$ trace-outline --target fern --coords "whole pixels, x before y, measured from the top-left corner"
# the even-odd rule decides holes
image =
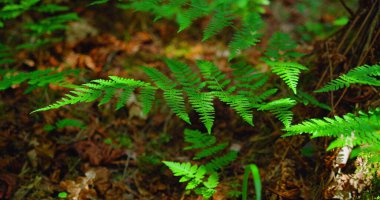
[[[207,180],[205,178],[207,173],[206,168],[202,165],[198,167],[198,165],[192,165],[189,162],[185,163],[172,162],[168,161],[163,161],[164,164],[169,167],[169,169],[173,172],[174,176],[180,176],[181,178],[178,182],[188,182],[185,189],[187,190],[191,190],[195,189],[196,193],[200,194],[206,198],[210,198],[214,194],[216,190],[215,189],[219,183],[219,178],[217,174],[213,172],[209,173]],[[202,184],[202,186],[199,185]]]
[[[198,74],[193,72],[190,67],[183,63],[176,61],[177,60],[166,59],[165,61],[168,66],[172,72],[174,76],[188,96],[190,104],[194,108],[196,112],[200,114],[200,118],[203,123],[207,129],[210,134],[211,130],[213,124],[215,112],[213,105],[213,100],[214,96],[208,92],[201,92],[201,89],[204,88],[205,84],[202,84]]]
[[[357,145],[366,147],[367,145],[371,149],[380,147],[380,110],[378,107],[377,109],[367,112],[369,113],[359,112],[358,116],[351,113],[347,114],[342,117],[335,116],[334,118],[312,119],[305,121],[300,124],[295,125],[285,128],[288,133],[284,136],[296,135],[294,134],[310,133],[314,139],[314,137],[319,137],[330,136],[338,138],[330,144],[328,149],[332,149],[337,147],[350,146],[355,146]],[[365,151],[364,147],[363,153],[370,155],[376,155],[376,151]],[[350,138],[350,140],[346,139]]]
[[[251,112],[251,107],[248,99],[241,95],[235,95],[231,93],[236,89],[232,88],[227,89],[227,85],[229,85],[232,80],[224,78],[226,77],[213,63],[205,61],[198,61],[197,64],[203,76],[206,80],[207,87],[212,90],[214,95],[218,97],[221,101],[226,103],[234,109],[245,121],[251,125],[253,125],[252,120],[253,116]]]
[[[188,146],[183,149],[185,150],[196,149],[209,147],[210,146],[214,144],[215,144],[216,140],[215,136],[202,133],[200,131],[196,130],[185,129],[184,133],[185,137],[185,142],[192,143],[192,146]]]
[[[205,165],[206,169],[209,171],[217,171],[224,167],[228,166],[229,164],[235,160],[236,160],[238,153],[237,151],[232,151],[234,150],[230,151],[226,154],[222,156],[218,157],[217,157],[213,159]]]
[[[63,14],[51,17],[45,18],[37,22],[33,23],[29,23],[24,26],[27,29],[31,31],[33,35],[40,36],[44,34],[50,34],[58,30],[65,30],[67,26],[65,24],[66,22],[79,20],[79,18],[76,13],[66,13],[68,14]]]
[[[208,2],[204,0],[191,0],[190,7],[182,12],[179,12],[177,15],[177,23],[179,24],[179,28],[178,32],[180,32],[184,30],[190,26],[193,21],[205,15],[209,12],[207,8],[208,8]]]
[[[216,10],[216,12],[205,29],[203,35],[202,41],[204,41],[208,39],[216,34],[226,27],[231,25],[232,24],[231,20],[234,19],[229,15],[231,14],[221,9],[220,10]]]
[[[247,98],[252,107],[257,107],[257,105],[269,97],[277,92],[277,89],[270,89],[265,91],[260,95],[258,89],[262,87],[267,82],[269,78],[268,74],[259,72],[251,66],[244,63],[237,63],[239,64],[232,65],[233,73],[234,78],[237,92],[237,94],[241,95]]]
[[[147,75],[153,80],[158,87],[164,91],[164,96],[165,100],[170,108],[171,108],[178,117],[182,119],[186,122],[190,124],[191,124],[190,119],[186,110],[185,103],[185,102],[182,91],[174,88],[178,85],[173,82],[173,81],[157,70],[153,68],[144,67],[144,70]]]
[[[289,133],[286,134],[287,136],[292,135],[306,133],[311,133],[313,137],[330,136],[338,137],[342,134],[345,136],[351,136],[351,132],[355,132],[355,136],[358,135],[370,133],[374,133],[380,129],[380,122],[379,124],[380,116],[380,108],[368,112],[368,114],[361,112],[360,111],[358,116],[351,113],[346,114],[342,117],[335,116],[334,118],[312,119],[305,121],[300,124],[290,126],[284,129]]]
[[[292,98],[297,101],[303,103],[305,105],[311,104],[329,111],[331,110],[330,106],[327,105],[318,101],[315,97],[311,95],[301,91],[298,91],[296,96],[293,96]]]
[[[74,87],[65,81],[67,76],[72,75],[78,75],[79,70],[66,70],[61,72],[57,72],[56,70],[47,69],[49,70],[37,70],[33,72],[11,72],[4,75],[0,81],[0,90],[4,90],[16,85],[20,84],[24,82],[28,83],[29,87],[25,91],[26,94],[38,87],[43,87],[50,84],[62,86],[67,87]]]
[[[380,81],[376,78],[380,76],[380,65],[378,64],[376,65],[371,65],[373,66],[366,65],[360,66],[355,68],[351,70],[346,74],[342,75],[336,79],[328,83],[323,87],[321,89],[314,91],[317,92],[325,92],[337,90],[345,87],[349,87],[352,84],[363,84],[367,85],[380,86]]]
[[[168,166],[175,176],[181,176],[180,182],[189,182],[186,187],[186,190],[194,190],[195,193],[201,195],[205,198],[209,198],[216,192],[215,188],[219,185],[219,178],[216,172],[217,171],[226,166],[236,159],[237,155],[237,151],[231,151],[226,154],[222,156],[214,158],[209,162],[203,165],[193,165],[188,162],[184,163],[172,162],[164,161],[164,164]],[[185,129],[184,133],[185,135],[185,142],[193,144],[184,148],[185,150],[196,149],[200,149],[200,152],[194,156],[193,160],[198,160],[210,156],[215,156],[216,153],[219,152],[227,147],[227,143],[224,143],[215,145],[216,140],[215,136],[210,135],[196,130]],[[209,175],[206,181],[205,176],[207,173]]]
[[[99,98],[103,97],[99,104],[101,105],[107,103],[111,100],[110,96],[113,96],[110,94],[117,94],[110,91],[113,89],[121,90],[122,93],[119,97],[119,101],[117,105],[117,109],[121,108],[121,105],[125,104],[127,99],[131,92],[137,88],[147,88],[152,89],[153,87],[148,83],[131,79],[126,79],[114,76],[110,76],[110,80],[104,80],[102,79],[94,80],[89,83],[84,84],[72,91],[60,100],[48,106],[36,110],[32,112],[44,111],[58,108],[66,105],[79,103],[82,102],[91,102]]]
[[[296,101],[289,98],[285,98],[281,99],[275,100],[265,104],[259,106],[258,110],[265,110],[269,111],[275,115],[285,126],[285,127],[289,127],[291,123],[293,116],[293,114],[290,109],[296,104]]]
[[[282,78],[286,84],[290,87],[294,94],[298,93],[297,92],[297,86],[299,78],[299,74],[301,73],[301,70],[308,70],[306,67],[298,63],[293,62],[289,62],[275,61],[266,60],[266,62],[271,68],[272,72],[276,74]]]
[[[14,62],[16,61],[11,57],[13,57],[11,51],[9,47],[5,45],[0,43],[0,65],[10,64]]]
[[[211,147],[207,149],[205,149],[196,154],[193,159],[196,160],[198,160],[206,157],[211,156],[217,153],[218,152],[219,152],[226,148],[229,145],[226,143],[221,143],[223,144],[219,144]]]
[[[262,36],[257,32],[262,28],[263,24],[263,22],[261,19],[259,14],[255,13],[249,13],[249,14],[245,20],[244,20],[242,25],[243,27],[235,32],[231,41],[229,44],[229,48],[230,52],[229,60],[231,60],[243,50],[247,49],[252,46],[256,45],[260,40],[258,39]]]
[[[272,35],[272,36],[269,40],[268,48],[266,49],[265,56],[276,61],[283,60],[292,60],[301,56],[303,56],[304,55],[293,50],[297,47],[297,43],[287,34],[277,32]]]

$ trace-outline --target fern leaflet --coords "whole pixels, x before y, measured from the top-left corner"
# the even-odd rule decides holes
[[[249,13],[249,14],[242,24],[243,27],[235,32],[231,41],[229,44],[230,55],[229,56],[229,60],[231,60],[243,50],[247,49],[252,46],[256,45],[260,40],[261,34],[258,33],[259,29],[261,29],[263,25],[263,21],[261,19],[259,14],[257,13]]]
[[[282,98],[284,99],[280,99],[272,101],[263,105],[259,106],[258,110],[265,110],[269,111],[275,115],[285,126],[285,127],[289,127],[289,126],[291,123],[293,116],[293,114],[290,109],[296,104],[296,101],[292,99],[288,98]]]
[[[299,74],[301,73],[301,70],[308,70],[306,67],[298,63],[293,62],[289,62],[275,61],[266,60],[265,62],[270,66],[271,66],[272,72],[276,74],[281,77],[284,81],[291,89],[294,93],[295,95],[297,92],[297,86],[299,78]]]
[[[99,98],[105,93],[103,98],[100,102],[99,105],[106,103],[110,100],[110,96],[112,92],[112,88],[124,91],[119,97],[119,101],[117,104],[117,108],[119,108],[126,103],[126,101],[131,92],[137,88],[152,87],[149,83],[144,82],[131,79],[126,79],[114,76],[110,76],[110,80],[106,80],[100,79],[91,81],[90,83],[86,83],[72,91],[60,100],[48,106],[36,110],[32,112],[44,111],[54,109],[70,104],[74,104],[82,102],[90,102],[94,101]],[[112,93],[116,95],[116,92]]]
[[[366,65],[360,66],[355,68],[351,70],[346,74],[342,75],[336,79],[328,83],[323,87],[321,89],[314,91],[317,92],[325,92],[332,91],[340,89],[344,87],[348,87],[352,84],[363,84],[367,85],[380,86],[380,81],[376,77],[380,77],[380,65],[378,64],[376,65],[371,65],[373,66]]]
[[[210,146],[214,144],[215,144],[216,140],[215,136],[207,134],[205,134],[197,130],[195,130],[185,129],[184,133],[185,137],[185,142],[191,143],[193,145],[185,147],[184,150],[196,149],[209,147]]]
[[[231,25],[232,24],[231,20],[233,19],[228,12],[225,11],[220,9],[219,11],[219,8],[211,19],[209,23],[205,29],[203,35],[202,41],[204,41],[208,39],[216,34],[226,27]]]

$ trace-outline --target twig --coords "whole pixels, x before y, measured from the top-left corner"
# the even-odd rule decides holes
[[[343,0],[339,0],[339,1],[346,10],[351,16],[351,17],[355,15],[354,14],[353,12],[347,5]]]

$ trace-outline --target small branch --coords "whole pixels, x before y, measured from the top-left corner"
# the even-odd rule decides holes
[[[349,8],[343,0],[339,0],[339,1],[346,10],[351,16],[352,18],[354,15],[353,11]]]

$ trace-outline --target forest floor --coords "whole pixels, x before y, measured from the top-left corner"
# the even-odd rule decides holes
[[[147,116],[143,116],[140,104],[132,98],[126,107],[116,111],[111,104],[99,107],[94,104],[82,104],[35,114],[28,114],[39,107],[50,104],[61,97],[66,91],[59,87],[50,86],[47,90],[33,91],[29,94],[24,94],[23,86],[19,85],[0,93],[0,185],[0,199],[56,199],[65,192],[69,197],[78,196],[83,199],[202,199],[194,195],[186,195],[184,187],[161,162],[165,160],[189,161],[192,153],[184,150],[183,129],[188,128],[202,128],[200,123],[190,126],[183,123],[164,106],[157,107]],[[201,42],[198,26],[204,26],[205,21],[199,21],[190,29],[177,35],[177,25],[173,22],[162,20],[154,23],[150,16],[140,13],[128,13],[117,16],[112,10],[101,12],[95,8],[76,11],[84,18],[80,21],[71,23],[66,33],[66,40],[34,54],[22,52],[18,55],[18,60],[23,60],[22,69],[45,69],[52,66],[78,68],[82,70],[76,79],[77,84],[114,75],[142,80],[148,80],[139,67],[143,65],[154,67],[167,74],[168,70],[161,58],[165,57],[182,59],[192,66],[197,59],[211,60],[225,72],[229,73],[227,39],[220,36],[210,41]],[[329,139],[310,140],[307,136],[282,138],[282,127],[271,114],[255,113],[255,126],[251,127],[241,121],[237,115],[221,102],[216,102],[216,119],[213,131],[216,137],[222,141],[227,141],[239,151],[238,159],[223,170],[225,176],[213,199],[234,199],[240,194],[245,164],[254,163],[259,166],[263,184],[263,194],[265,199],[322,199],[329,196],[326,186],[330,184],[333,173],[332,161],[335,157],[334,152],[325,152]],[[267,29],[269,35],[277,30],[283,30],[299,38],[295,28],[304,23],[302,15],[296,11],[293,1],[273,1],[271,7],[264,15],[264,19],[272,26]],[[306,59],[315,60],[321,57],[316,49],[324,43],[326,36],[321,36],[320,40],[308,41],[299,45],[298,50],[309,55]],[[262,66],[262,71],[269,70],[258,58],[262,55],[257,49],[265,47],[268,38],[264,36],[259,46],[245,52],[247,63]],[[315,117],[327,116],[330,111],[298,105],[292,111],[305,119]],[[322,23],[330,23],[336,19],[329,13],[319,16],[318,20]],[[60,120],[69,123],[75,123],[76,127],[67,127],[61,128],[55,124]],[[345,113],[345,105],[351,104],[347,96],[337,113]],[[321,81],[317,78],[312,78],[308,85],[316,87]],[[317,97],[322,102],[329,102],[328,96]],[[282,13],[290,13],[286,21],[282,19]],[[355,168],[350,164],[345,171],[351,171]],[[225,30],[226,34],[220,34],[229,37],[229,31]],[[323,69],[313,75],[322,74]],[[310,152],[310,144],[315,151]],[[192,118],[197,118],[194,113]]]

